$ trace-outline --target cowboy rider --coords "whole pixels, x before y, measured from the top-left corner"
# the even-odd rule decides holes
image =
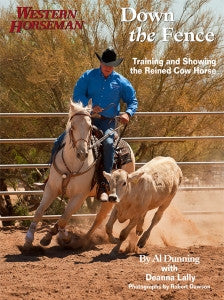
[[[108,134],[111,128],[115,129],[115,117],[119,115],[120,123],[127,124],[136,111],[138,106],[138,102],[136,98],[136,93],[132,85],[125,77],[114,71],[114,68],[121,64],[124,58],[118,58],[113,48],[110,47],[103,52],[101,57],[99,54],[95,53],[100,62],[100,67],[95,69],[87,70],[78,80],[74,88],[73,99],[74,102],[82,102],[85,107],[88,103],[88,99],[92,98],[93,105],[92,114],[99,114],[102,118],[93,118],[92,123],[101,130],[103,131],[104,135]],[[109,173],[112,171],[114,155],[113,135],[109,135],[103,142],[103,170]],[[105,183],[107,182],[102,182],[99,193],[99,200],[104,201],[108,201],[108,196],[106,192]],[[120,115],[120,100],[121,98],[126,105],[126,111]]]
[[[114,68],[121,64],[124,58],[118,58],[113,48],[110,47],[103,52],[102,56],[96,53],[95,53],[100,62],[100,67],[95,69],[87,70],[78,80],[74,88],[73,99],[74,102],[81,102],[85,107],[88,103],[88,99],[92,99],[93,106],[92,111],[93,119],[92,123],[106,135],[110,133],[110,129],[115,129],[115,117],[119,115],[120,123],[127,124],[136,111],[138,106],[138,102],[136,98],[136,93],[132,85],[125,77],[114,71]],[[103,171],[109,173],[112,171],[114,155],[114,146],[113,142],[114,138],[113,133],[103,140]],[[97,196],[100,201],[108,201],[107,188],[107,182],[104,176],[98,190]],[[54,157],[62,145],[66,132],[63,132],[55,141],[52,151],[50,162],[51,164]],[[125,113],[120,114],[120,100],[121,98],[127,107]],[[94,118],[94,114],[100,115],[100,118]]]

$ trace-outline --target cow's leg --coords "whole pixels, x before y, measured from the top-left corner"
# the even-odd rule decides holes
[[[146,212],[139,220],[136,227],[136,234],[139,236],[141,236],[143,232],[143,226],[145,218]]]
[[[35,213],[34,218],[26,234],[25,240],[24,247],[27,248],[31,247],[34,239],[34,233],[35,233],[38,222],[40,221],[43,215],[46,210],[51,204],[53,201],[58,195],[58,191],[49,186],[51,185],[47,184],[44,191],[43,197],[38,208],[37,209]]]
[[[92,226],[88,232],[87,231],[86,238],[89,239],[93,232],[100,226],[104,219],[106,219],[106,218],[108,214],[111,210],[114,204],[109,202],[104,202],[106,203],[102,203],[101,206],[100,210],[97,215]]]
[[[159,222],[162,217],[163,213],[170,203],[170,200],[168,204],[166,203],[159,207],[154,216],[150,225],[150,226],[144,233],[138,242],[137,246],[140,248],[143,248],[150,235],[152,228]]]
[[[68,233],[65,228],[67,224],[73,213],[77,211],[81,206],[83,203],[85,199],[85,196],[81,194],[78,194],[71,198],[64,212],[57,222],[58,224],[58,229],[60,238],[64,241],[62,242],[69,243],[70,241],[70,237]]]
[[[117,253],[120,249],[121,245],[126,239],[131,230],[136,226],[137,222],[137,220],[135,219],[131,219],[129,223],[121,232],[119,238],[119,240],[116,246],[112,249],[111,254]]]
[[[112,231],[113,233],[113,226],[117,219],[117,211],[116,206],[115,206],[111,213],[110,217],[106,225],[106,232],[109,238],[110,243],[116,244],[119,240],[114,237]]]

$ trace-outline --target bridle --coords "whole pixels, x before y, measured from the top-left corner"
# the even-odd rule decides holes
[[[91,139],[92,125],[90,126],[89,131],[89,135],[88,140],[81,138],[80,138],[76,140],[74,137],[73,133],[72,133],[74,129],[74,126],[73,126],[71,121],[74,117],[79,116],[88,116],[90,119],[91,117],[90,113],[86,112],[78,112],[74,114],[70,117],[71,126],[69,130],[69,134],[70,140],[72,144],[72,147],[77,150],[77,144],[79,141],[83,141],[87,143],[88,149],[89,149]]]

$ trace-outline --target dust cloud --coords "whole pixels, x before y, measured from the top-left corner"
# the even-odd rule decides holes
[[[223,214],[206,214],[209,212],[221,212],[223,205],[224,193],[223,191],[207,192],[203,192],[178,192],[173,200],[171,205],[168,207],[159,223],[154,227],[145,248],[149,250],[151,245],[164,246],[172,246],[182,248],[186,248],[192,246],[203,246],[201,245],[218,246],[224,244],[224,221]],[[108,243],[108,239],[105,230],[105,222],[101,228],[96,231],[91,238],[87,240],[85,236],[87,229],[80,229],[81,225],[69,231],[71,239],[70,243],[66,245],[59,239],[58,242],[61,246],[76,249],[80,248],[85,249],[91,248],[98,244]],[[139,238],[135,234],[135,228],[129,235],[128,239],[123,244],[120,251],[131,252],[138,252],[136,245]],[[114,225],[113,232],[114,236],[118,238],[121,231],[128,223],[128,221],[122,224],[117,221]],[[149,226],[156,210],[151,210],[146,216],[143,228],[144,232]],[[185,214],[182,212],[188,212],[193,210],[194,212],[203,211],[205,214]]]
[[[224,221],[223,214],[219,214],[223,211],[224,191],[210,191],[178,192],[171,204],[164,213],[162,218],[158,224],[153,228],[149,239],[146,245],[146,249],[150,247],[150,245],[165,246],[172,246],[182,248],[186,248],[192,246],[219,246],[224,244]],[[129,237],[127,249],[136,249],[135,245],[138,238],[136,238],[133,231]],[[143,227],[145,231],[149,226],[156,210],[147,213]],[[120,230],[124,227],[119,224],[115,224],[114,231],[117,231],[119,236]],[[188,213],[192,211],[196,214]],[[215,212],[214,214],[210,214],[210,212]],[[198,213],[200,210],[203,214]]]

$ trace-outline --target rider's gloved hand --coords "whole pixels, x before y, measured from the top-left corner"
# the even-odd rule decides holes
[[[103,111],[103,110],[104,109],[99,106],[95,106],[92,108],[92,112],[95,113],[99,113]]]

